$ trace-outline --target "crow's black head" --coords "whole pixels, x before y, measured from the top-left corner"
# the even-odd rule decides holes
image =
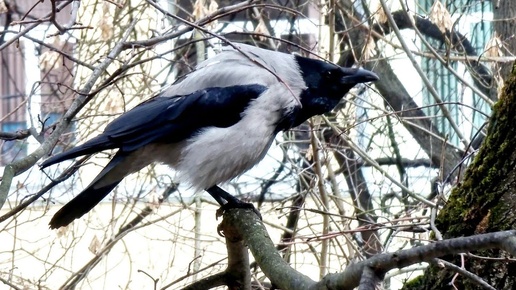
[[[296,118],[294,126],[298,125],[307,119],[315,115],[327,113],[333,109],[352,87],[359,83],[374,81],[378,80],[378,76],[372,72],[362,69],[341,67],[319,60],[307,58],[299,56],[295,56],[307,88],[303,91],[300,97],[301,103],[303,107],[300,112],[298,118]]]

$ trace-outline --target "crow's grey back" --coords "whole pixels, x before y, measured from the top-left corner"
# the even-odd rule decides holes
[[[198,65],[194,71],[190,73],[184,78],[166,89],[162,94],[163,97],[178,95],[185,95],[197,90],[213,87],[226,87],[238,85],[257,84],[269,87],[280,82],[284,82],[292,92],[294,98],[298,98],[300,91],[306,88],[305,84],[298,65],[293,55],[262,49],[252,46],[239,43],[235,45],[242,51],[238,51],[231,47],[225,47],[220,53]]]

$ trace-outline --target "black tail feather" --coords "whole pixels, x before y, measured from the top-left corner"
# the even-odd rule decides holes
[[[126,154],[118,153],[113,158],[97,176],[87,188],[65,205],[54,215],[49,223],[50,228],[54,229],[65,226],[71,223],[72,221],[81,217],[92,209],[116,187],[121,181],[123,177],[113,180],[107,180],[111,177],[107,174],[110,172],[126,158]],[[101,183],[106,185],[100,187],[96,187]]]
[[[81,217],[92,209],[105,197],[113,190],[120,181],[114,183],[107,186],[101,188],[93,189],[93,186],[90,186],[69,202],[65,205],[54,215],[49,223],[49,227],[52,229],[56,229],[61,227],[66,226],[76,219]]]

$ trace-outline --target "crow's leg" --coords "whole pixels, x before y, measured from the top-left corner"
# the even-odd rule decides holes
[[[217,217],[221,216],[224,212],[226,210],[233,208],[242,208],[251,209],[258,215],[261,220],[262,218],[260,212],[255,208],[253,204],[243,202],[237,198],[233,196],[226,191],[219,187],[220,186],[214,185],[216,186],[211,187],[205,190],[218,202],[221,207],[217,212]]]

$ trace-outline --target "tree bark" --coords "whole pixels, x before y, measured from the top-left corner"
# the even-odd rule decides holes
[[[514,64],[499,101],[495,105],[488,130],[488,134],[474,161],[467,170],[463,180],[453,191],[446,204],[437,217],[436,226],[441,232],[444,239],[485,233],[515,228],[516,214],[513,210],[516,206],[516,150],[514,140],[516,140],[516,129],[514,125],[516,121],[516,64]],[[484,259],[476,257],[465,256],[464,268],[473,272],[497,289],[514,289],[516,285],[516,263],[502,259]],[[430,266],[423,276],[415,279],[406,284],[404,289],[449,289],[454,273],[443,270],[435,266]],[[463,279],[459,276],[453,283],[459,289],[481,289],[476,285],[472,284],[469,280]],[[473,253],[474,255],[506,258],[508,254],[498,249]],[[462,261],[458,255],[445,259],[460,266]]]

